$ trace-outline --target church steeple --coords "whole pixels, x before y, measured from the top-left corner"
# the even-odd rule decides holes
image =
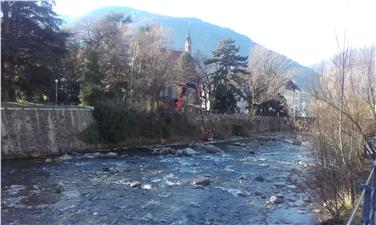
[[[187,37],[185,43],[185,52],[188,52],[190,55],[192,52],[192,43],[190,35],[190,29],[188,29],[188,32]]]

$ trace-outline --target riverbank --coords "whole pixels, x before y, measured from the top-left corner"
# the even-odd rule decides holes
[[[148,145],[187,144],[199,142],[202,123],[200,115],[165,112],[144,113],[114,112],[118,117],[112,115],[105,111],[99,116],[89,109],[33,108],[21,108],[17,109],[1,109],[1,135],[2,159],[44,157],[79,152],[88,152],[105,149],[117,149],[143,146]],[[228,115],[214,114],[205,116],[208,128],[214,129],[214,138],[218,140],[226,140],[236,136],[249,137],[263,133],[286,132],[292,132],[288,119],[276,117],[248,117],[244,115],[234,114]]]

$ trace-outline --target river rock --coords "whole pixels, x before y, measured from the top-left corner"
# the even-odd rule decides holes
[[[250,196],[250,193],[246,191],[243,191],[239,189],[233,188],[224,188],[218,187],[219,189],[227,192],[231,194],[236,197],[246,197]]]
[[[310,203],[311,201],[311,200],[310,196],[307,196],[303,198],[303,201],[307,203]]]
[[[257,176],[253,179],[256,181],[263,182],[265,181],[265,178],[262,176]]]
[[[244,143],[238,142],[234,142],[233,145],[235,146],[239,146],[244,147],[247,145]]]
[[[165,154],[170,154],[172,149],[171,147],[162,147],[162,149],[161,149],[164,155]]]
[[[183,149],[183,154],[186,155],[190,156],[198,154],[198,152],[190,148],[187,148]]]
[[[274,186],[278,188],[283,188],[287,186],[285,183],[274,183]]]
[[[308,166],[307,163],[303,162],[305,161],[299,160],[298,162],[298,166],[299,165],[303,167],[307,167]]]
[[[95,152],[91,154],[93,155],[91,156],[96,157],[98,157],[102,154],[99,152]]]
[[[205,177],[198,177],[200,178],[195,178],[192,183],[194,184],[192,185],[196,185],[207,186],[210,184],[210,179],[209,179]]]
[[[223,151],[219,148],[213,145],[203,145],[203,147],[206,151],[208,153],[214,153],[212,154],[218,153],[222,153]]]
[[[152,154],[157,155],[164,155],[172,153],[171,150],[173,149],[169,147],[163,147],[161,148],[155,148],[152,150]]]
[[[248,197],[250,194],[248,192],[244,191],[239,190],[241,191],[237,192],[236,196],[237,195],[239,197]]]
[[[259,196],[263,199],[266,199],[267,196],[262,192],[260,191],[256,191],[253,193],[257,196]]]
[[[94,154],[88,153],[84,154],[80,157],[82,158],[89,159],[93,159],[96,158],[92,155]]]
[[[110,167],[108,168],[103,168],[103,171],[106,171],[114,173],[120,172],[122,170],[119,168],[114,167]]]
[[[114,152],[108,152],[108,153],[104,155],[107,157],[118,157],[118,154]]]
[[[297,145],[301,145],[303,141],[302,137],[300,135],[296,137],[292,140],[292,144]]]
[[[142,189],[149,190],[153,189],[151,188],[153,187],[149,184],[144,184],[143,186],[142,184]]]
[[[248,150],[249,154],[253,155],[257,153],[253,150],[249,150],[249,152]]]
[[[284,201],[284,197],[279,195],[280,196],[271,196],[269,202],[273,204],[278,204],[283,202]]]
[[[184,151],[180,149],[178,150],[177,150],[175,154],[178,156],[182,156],[184,153],[182,152]]]
[[[160,153],[159,149],[153,149],[152,152],[153,155],[159,155]]]
[[[44,161],[47,163],[52,163],[54,161],[50,158],[48,158]]]
[[[73,157],[67,154],[65,154],[61,156],[58,158],[61,160],[69,160],[73,159]]]
[[[130,187],[135,188],[141,186],[141,183],[138,181],[132,181],[134,182],[130,182],[129,185]]]
[[[153,220],[153,217],[151,213],[147,213],[146,215],[142,217],[142,220],[148,221]]]

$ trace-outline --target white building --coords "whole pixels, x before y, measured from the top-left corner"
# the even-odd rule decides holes
[[[240,97],[239,99],[238,97],[237,103],[238,104],[236,104],[239,110],[239,113],[243,113],[242,114],[247,112],[248,103],[244,98]]]
[[[292,117],[312,117],[314,116],[312,108],[313,101],[313,97],[306,91],[305,90],[300,88],[291,80],[290,80],[280,90],[280,92],[285,98],[287,102],[287,104],[289,108],[289,115]]]

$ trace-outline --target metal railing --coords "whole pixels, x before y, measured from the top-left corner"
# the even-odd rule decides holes
[[[362,189],[362,192],[359,199],[358,200],[346,225],[352,225],[354,221],[356,214],[358,211],[360,207],[362,200],[363,202],[363,212],[362,216],[361,225],[375,225],[376,223],[375,219],[376,207],[376,170],[375,172],[376,164],[376,159],[373,164],[373,166],[369,176],[365,184],[361,185]],[[371,182],[372,179],[372,184]]]

